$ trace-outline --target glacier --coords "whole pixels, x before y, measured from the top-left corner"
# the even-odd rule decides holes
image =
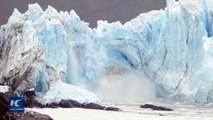
[[[100,81],[102,76],[113,70],[122,72],[136,70],[146,75],[156,86],[156,94],[158,97],[182,101],[202,103],[212,103],[213,101],[213,40],[213,0],[179,0],[178,2],[174,0],[167,0],[167,7],[163,10],[156,10],[141,14],[137,17],[123,24],[119,22],[110,23],[101,20],[97,22],[97,28],[90,28],[88,23],[81,20],[74,10],[68,12],[58,11],[49,5],[45,11],[37,4],[31,4],[25,13],[20,13],[16,8],[6,24],[1,26],[0,35],[0,83],[11,87],[18,95],[22,95],[27,89],[35,88],[37,93],[45,95],[48,93],[53,94],[57,94],[50,91],[56,82],[61,81],[65,84],[70,84],[74,86],[79,86],[94,91],[100,86]],[[91,101],[97,100],[95,98]]]

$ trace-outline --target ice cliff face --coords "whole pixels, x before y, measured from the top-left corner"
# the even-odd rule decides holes
[[[108,71],[113,69],[122,70],[136,70],[144,72],[156,85],[157,95],[162,97],[201,103],[213,102],[213,78],[212,74],[213,70],[213,3],[211,0],[200,0],[196,1],[190,0],[179,0],[179,3],[172,0],[168,0],[166,9],[142,14],[123,25],[118,22],[112,23],[108,23],[105,21],[98,21],[98,27],[94,29],[89,28],[86,22],[81,21],[74,11],[69,12],[58,12],[53,8],[49,6],[44,12],[38,4],[29,5],[29,10],[23,14],[20,13],[15,9],[7,24],[1,27],[0,38],[0,72],[0,83],[11,86],[19,94],[30,88],[35,88],[36,91],[44,94],[49,90],[51,85],[57,81],[62,81],[74,85],[82,85],[93,89],[98,87],[100,77]]]
[[[0,63],[1,73],[0,75],[1,83],[11,86],[12,90],[16,92],[16,94],[22,95],[24,91],[34,88],[38,93],[46,93],[50,89],[52,85],[55,85],[57,81],[63,81],[67,83],[77,84],[76,80],[80,83],[81,79],[90,80],[92,85],[92,81],[98,72],[91,73],[82,71],[84,67],[90,65],[85,62],[90,62],[96,54],[92,54],[93,50],[88,48],[93,47],[92,42],[92,31],[88,28],[87,24],[81,21],[74,11],[69,12],[63,12],[59,13],[53,8],[49,6],[44,12],[38,4],[33,5],[29,5],[29,9],[26,13],[22,14],[15,9],[12,16],[9,19],[7,24],[2,26],[0,34],[1,42],[1,55],[0,57],[1,61]],[[87,45],[85,45],[85,41],[89,41]],[[80,91],[82,90],[74,88],[76,91]],[[91,55],[86,53],[87,49]],[[78,92],[80,94],[84,94],[84,92]],[[68,86],[70,89],[75,87]],[[78,77],[83,73],[82,77]],[[86,60],[88,55],[90,57]],[[90,100],[86,100],[87,103]],[[94,98],[92,101],[94,102]]]

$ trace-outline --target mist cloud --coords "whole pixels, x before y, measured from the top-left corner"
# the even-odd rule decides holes
[[[109,101],[134,102],[153,101],[154,101],[156,97],[155,94],[156,92],[154,83],[152,82],[142,73],[140,72],[130,71],[123,74],[109,75],[104,75],[101,80],[101,84],[99,88],[96,93],[99,98],[100,96],[100,99]]]

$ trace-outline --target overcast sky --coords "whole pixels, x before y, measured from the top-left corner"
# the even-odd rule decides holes
[[[119,21],[123,23],[135,17],[140,14],[140,13],[145,12],[152,10],[157,10],[165,7],[166,5],[166,0],[0,0],[0,25],[7,23],[7,21],[9,17],[12,13],[14,8],[16,8],[23,13],[27,10],[28,4],[35,3],[39,3],[42,8],[45,9],[47,8],[47,5],[50,5],[57,9],[58,11],[62,10],[63,11],[69,11],[73,8],[83,21],[89,22],[92,27],[96,26],[97,19],[98,20],[106,20],[110,22]]]

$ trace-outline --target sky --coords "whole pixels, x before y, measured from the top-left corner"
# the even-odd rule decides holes
[[[121,21],[123,23],[132,19],[139,15],[140,13],[147,12],[152,10],[156,10],[163,9],[166,5],[166,0],[0,0],[0,25],[5,24],[6,24],[9,17],[12,13],[15,7],[16,8],[21,12],[24,13],[27,9],[28,8],[28,4],[37,3],[45,10],[46,9],[48,5],[50,5],[57,9],[59,11],[71,11],[73,8],[83,21],[90,23],[91,28],[92,27],[96,27],[97,20],[106,20],[109,22]]]

